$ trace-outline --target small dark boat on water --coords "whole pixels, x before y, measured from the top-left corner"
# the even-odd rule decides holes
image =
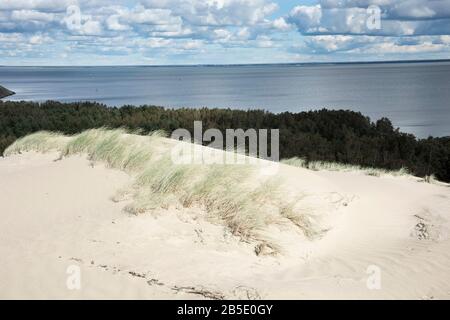
[[[9,90],[0,85],[0,99],[4,98],[8,96],[14,95],[16,93],[14,92]]]

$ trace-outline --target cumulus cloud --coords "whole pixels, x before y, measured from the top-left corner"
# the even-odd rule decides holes
[[[34,10],[13,10],[11,13],[11,18],[12,20],[21,21],[36,21],[49,22],[53,21],[54,17],[55,16],[51,13],[42,12]]]
[[[401,37],[370,36],[366,35],[362,36],[342,35],[318,35],[314,36],[308,36],[303,44],[290,48],[293,52],[312,55],[325,55],[329,54],[340,55],[344,54],[353,57],[358,57],[358,59],[365,59],[365,57],[374,57],[387,56],[396,57],[410,55],[422,55],[422,54],[443,52],[448,54],[450,51],[450,38],[447,36],[433,36]]]
[[[316,6],[297,6],[290,13],[287,20],[297,27],[298,31],[304,34],[358,34],[394,36],[438,34],[450,34],[449,20],[450,16],[450,0],[395,0],[321,0]],[[374,13],[370,8],[379,8],[380,12],[381,24],[380,28],[371,28],[368,24]]]
[[[254,25],[260,23],[267,22],[267,17],[276,11],[278,7],[276,3],[265,0],[162,0],[147,0],[142,2],[147,6],[154,8],[165,8],[170,10],[187,22],[194,25],[211,26],[244,25]]]
[[[134,30],[142,34],[158,37],[167,36],[165,37],[185,36],[189,35],[191,32],[189,28],[183,25],[182,18],[173,14],[171,10],[158,8],[146,8],[141,5],[139,5],[131,9],[120,7],[112,8],[112,12],[106,20],[106,25],[109,31],[125,31]]]
[[[446,49],[444,45],[431,42],[413,45],[402,43],[401,38],[409,38],[413,37],[424,40],[423,36],[438,36],[450,34],[450,0],[321,0],[315,5],[301,5],[294,7],[286,18],[287,22],[296,27],[299,33],[306,36],[305,42],[307,50],[318,53],[327,53],[340,51],[351,52],[357,51],[370,53],[379,52],[404,52],[409,53],[422,51],[423,52]]]
[[[312,32],[313,29],[318,31],[321,27],[322,15],[322,9],[320,5],[314,6],[296,6],[291,12],[288,19],[289,22],[295,24],[301,32],[308,33]]]
[[[313,3],[301,0],[286,14],[279,14],[279,0],[63,0],[0,0],[0,50],[4,53],[20,55],[35,52],[37,47],[48,48],[53,45],[62,48],[57,56],[67,56],[72,53],[115,55],[143,54],[154,59],[157,55],[202,53],[216,49],[225,52],[232,49],[250,49],[265,52],[290,54],[294,52],[297,56],[323,55],[346,52],[353,54],[379,52],[393,52],[402,53],[448,51],[450,31],[450,0],[317,0]],[[378,7],[381,20],[380,28],[374,28],[371,20],[374,12],[366,10],[373,5]],[[14,48],[11,44],[14,37],[19,37],[20,44]]]
[[[52,38],[45,34],[33,34],[29,39],[29,43],[33,45],[40,45],[46,43],[52,42],[53,40]]]
[[[291,30],[291,25],[288,23],[287,22],[285,18],[281,17],[274,20],[272,26],[277,30],[283,31],[287,31]]]
[[[173,45],[177,41],[191,40],[187,48],[198,48],[200,43],[205,44],[209,43],[225,45],[234,45],[238,40],[243,45],[251,45],[252,41],[261,36],[269,37],[268,33],[278,30],[287,30],[292,27],[282,18],[274,21],[269,17],[279,8],[275,2],[268,0],[141,0],[130,1],[120,0],[111,5],[111,1],[102,0],[2,0],[0,4],[0,32],[40,33],[45,32],[53,33],[56,37],[68,39],[71,35],[102,37],[110,38],[125,34],[134,39],[146,39],[156,47],[163,45]],[[123,41],[134,43],[125,37]],[[164,41],[160,39],[170,39],[174,41]]]
[[[319,35],[317,36],[308,37],[305,42],[309,48],[311,53],[327,53],[341,51],[346,51],[354,49],[362,45],[366,45],[372,41],[373,37],[361,37],[356,39],[352,36],[346,35]]]

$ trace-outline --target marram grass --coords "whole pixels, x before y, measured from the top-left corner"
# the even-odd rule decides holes
[[[307,237],[319,237],[322,231],[319,223],[312,217],[311,210],[299,206],[301,195],[293,200],[287,200],[280,190],[280,184],[275,177],[263,181],[255,179],[257,167],[247,164],[237,165],[215,164],[208,165],[196,164],[175,164],[171,159],[171,151],[176,141],[164,138],[164,133],[159,131],[146,136],[131,134],[125,130],[92,129],[76,135],[70,136],[47,132],[39,132],[20,139],[5,150],[5,156],[28,151],[36,151],[40,152],[59,151],[61,158],[77,154],[86,154],[91,161],[104,163],[109,167],[125,171],[133,177],[133,184],[125,189],[119,191],[113,200],[117,202],[128,198],[132,200],[125,210],[137,215],[159,209],[167,209],[173,207],[197,207],[203,210],[210,221],[223,225],[246,241],[257,241],[256,253],[277,253],[282,249],[272,240],[268,240],[264,235],[264,231],[269,225],[291,223],[302,230]]]
[[[345,164],[333,162],[317,161],[308,161],[302,158],[295,157],[288,159],[282,160],[282,164],[283,163],[287,165],[299,167],[304,168],[315,171],[319,171],[323,170],[327,171],[346,172],[360,172],[367,175],[372,176],[380,177],[381,176],[407,176],[411,175],[409,171],[405,168],[397,170],[387,170],[383,169],[373,168],[364,167],[356,165]]]
[[[54,150],[61,150],[71,139],[59,134],[45,131],[41,131],[31,135],[26,136],[17,141],[17,143],[14,143],[10,146],[4,151],[4,155],[7,156],[18,153],[32,151],[43,152],[48,152]]]

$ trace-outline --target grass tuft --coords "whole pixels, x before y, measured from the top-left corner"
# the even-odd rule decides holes
[[[45,153],[46,152],[60,150],[64,147],[69,139],[59,134],[45,131],[41,131],[24,137],[19,139],[5,150],[4,153],[5,156],[9,156],[15,154],[32,151],[41,152]]]
[[[282,163],[292,166],[299,167],[315,171],[319,171],[324,170],[324,171],[347,172],[360,172],[366,175],[371,176],[379,177],[384,176],[410,176],[411,174],[407,168],[402,168],[398,170],[388,170],[375,168],[363,167],[358,165],[354,165],[338,163],[334,162],[316,161],[308,161],[302,158],[295,157],[288,159],[282,160]]]
[[[303,231],[305,235],[312,238],[320,233],[320,227],[310,214],[310,210],[305,210],[301,205],[301,196],[289,202],[281,191],[280,183],[276,178],[262,179],[258,174],[258,167],[250,164],[229,165],[221,164],[176,164],[171,160],[172,151],[176,141],[165,138],[165,132],[158,131],[146,136],[134,135],[123,129],[110,130],[102,128],[88,130],[77,135],[69,136],[47,132],[40,132],[23,138],[17,141],[6,150],[6,155],[32,150],[41,152],[60,151],[61,158],[78,154],[86,154],[91,161],[104,163],[109,167],[122,170],[130,174],[135,179],[131,186],[118,192],[113,201],[131,200],[125,209],[132,214],[140,214],[160,209],[191,207],[197,207],[203,210],[210,221],[226,226],[232,233],[246,241],[254,240],[258,242],[255,252],[259,254],[279,252],[279,246],[263,236],[265,229],[272,225],[282,224],[287,222],[292,223]]]

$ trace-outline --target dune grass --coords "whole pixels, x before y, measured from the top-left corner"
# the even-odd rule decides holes
[[[146,136],[132,134],[122,129],[109,130],[105,129],[92,129],[76,135],[70,136],[47,132],[39,132],[18,140],[5,151],[6,156],[26,151],[48,152],[53,150],[60,152],[61,158],[77,154],[86,154],[91,161],[104,163],[109,167],[125,171],[133,177],[133,184],[116,195],[113,200],[118,201],[129,198],[132,200],[125,210],[131,213],[139,214],[163,208],[178,207],[199,207],[210,221],[224,225],[234,234],[246,241],[258,241],[256,252],[260,253],[281,251],[275,242],[265,238],[263,230],[273,224],[292,223],[303,231],[305,235],[312,238],[321,234],[321,226],[312,219],[310,210],[299,206],[300,196],[292,200],[287,199],[280,190],[280,182],[274,177],[258,181],[257,167],[249,164],[236,165],[216,164],[175,164],[171,159],[171,151],[176,141],[164,138],[164,132],[155,132]]]
[[[54,150],[60,150],[66,145],[69,140],[69,138],[57,133],[55,133],[44,131],[40,132],[26,136],[18,140],[10,146],[5,150],[4,155],[7,156],[14,154],[25,152],[33,151],[45,153]]]
[[[366,175],[378,177],[385,176],[411,176],[410,172],[406,168],[402,168],[398,170],[389,170],[358,166],[360,165],[354,165],[331,162],[319,161],[308,161],[302,158],[295,157],[288,159],[282,160],[282,164],[283,163],[287,165],[299,167],[304,168],[315,171],[319,171],[323,170],[327,171],[346,172],[360,172]]]

